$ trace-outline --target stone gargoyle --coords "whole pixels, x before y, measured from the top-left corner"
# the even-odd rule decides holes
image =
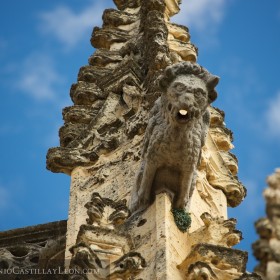
[[[167,191],[172,196],[172,208],[185,209],[189,207],[190,200],[196,183],[196,171],[197,167],[200,162],[201,153],[201,149],[204,144],[210,121],[210,114],[208,110],[209,104],[215,100],[217,96],[215,88],[219,81],[219,77],[214,76],[198,64],[189,62],[181,62],[166,68],[164,72],[159,78],[159,84],[162,94],[155,103],[150,113],[149,120],[145,133],[141,165],[132,194],[130,207],[132,211],[140,211],[148,207],[153,201],[156,194],[163,191]]]

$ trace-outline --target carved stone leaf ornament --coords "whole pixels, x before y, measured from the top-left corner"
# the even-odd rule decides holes
[[[129,210],[126,206],[126,200],[115,202],[110,199],[101,197],[98,193],[93,193],[91,197],[91,201],[85,204],[88,216],[87,225],[82,225],[80,229],[77,244],[69,248],[72,255],[70,267],[81,272],[85,270],[91,272],[81,277],[88,277],[84,279],[131,279],[138,274],[146,267],[146,262],[140,253],[128,249],[129,239],[130,237],[122,232],[121,225],[126,221],[130,214]],[[98,237],[102,234],[102,238]]]
[[[87,211],[88,216],[87,223],[91,225],[101,226],[110,229],[116,228],[114,227],[121,224],[127,219],[130,214],[130,212],[126,206],[126,200],[123,200],[116,203],[112,200],[108,199],[104,199],[97,193],[93,193],[92,196],[91,201],[85,204],[85,206],[88,210]]]

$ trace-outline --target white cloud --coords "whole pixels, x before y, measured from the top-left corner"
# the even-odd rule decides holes
[[[266,114],[266,117],[268,125],[269,130],[272,135],[280,137],[280,90],[275,97],[274,99],[270,100]]]
[[[53,36],[59,41],[67,48],[71,48],[77,45],[84,37],[89,35],[95,25],[102,25],[102,13],[104,9],[111,5],[112,7],[112,3],[103,0],[101,1],[94,1],[96,0],[90,2],[90,4],[79,12],[75,12],[66,6],[57,6],[53,11],[45,12],[40,14],[41,23],[40,28],[43,33]]]
[[[45,34],[54,38],[64,45],[68,49],[77,46],[80,41],[91,33],[93,26],[102,26],[102,14],[104,10],[109,7],[113,7],[113,1],[100,1],[92,0],[78,12],[65,5],[61,5],[54,8],[53,10],[44,12],[39,15],[40,21],[40,30]],[[217,43],[217,32],[224,18],[227,6],[233,0],[183,0],[180,13],[172,18],[172,21],[185,25],[191,28],[191,33],[194,31],[205,41],[212,45]]]
[[[227,4],[230,2],[227,0],[183,0],[180,9],[181,9],[180,13],[172,18],[172,21],[184,25],[188,26],[190,29],[190,33],[196,32],[199,37],[205,42],[211,45],[217,44],[217,33],[220,26],[224,18],[226,10]]]
[[[54,62],[51,56],[47,54],[43,53],[34,53],[27,57],[20,68],[19,78],[16,84],[16,88],[22,91],[38,101],[55,100],[57,97],[57,86],[62,85],[63,79],[60,74],[56,71]]]
[[[217,25],[221,23],[224,17],[226,2],[225,0],[183,0],[181,7],[181,12],[173,18],[178,22],[180,22],[198,30],[204,31],[213,25]]]

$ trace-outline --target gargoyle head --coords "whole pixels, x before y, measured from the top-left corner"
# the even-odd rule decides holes
[[[202,116],[205,112],[209,104],[217,98],[217,94],[215,87],[219,81],[219,77],[214,76],[198,64],[189,62],[181,62],[166,68],[162,76],[160,77],[159,84],[163,92],[161,97],[163,106],[171,121],[181,124],[185,124]]]

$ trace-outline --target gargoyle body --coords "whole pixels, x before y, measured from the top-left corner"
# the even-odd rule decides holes
[[[170,193],[173,200],[173,208],[183,209],[188,206],[196,183],[196,168],[200,161],[201,149],[204,144],[210,121],[210,114],[207,108],[210,103],[216,99],[217,95],[215,88],[220,78],[212,75],[198,64],[187,62],[183,62],[167,67],[159,82],[162,92],[151,111],[147,128],[145,133],[141,166],[137,176],[135,187],[132,191],[131,208],[132,211],[141,210],[146,208],[151,204],[157,193],[164,191]]]

